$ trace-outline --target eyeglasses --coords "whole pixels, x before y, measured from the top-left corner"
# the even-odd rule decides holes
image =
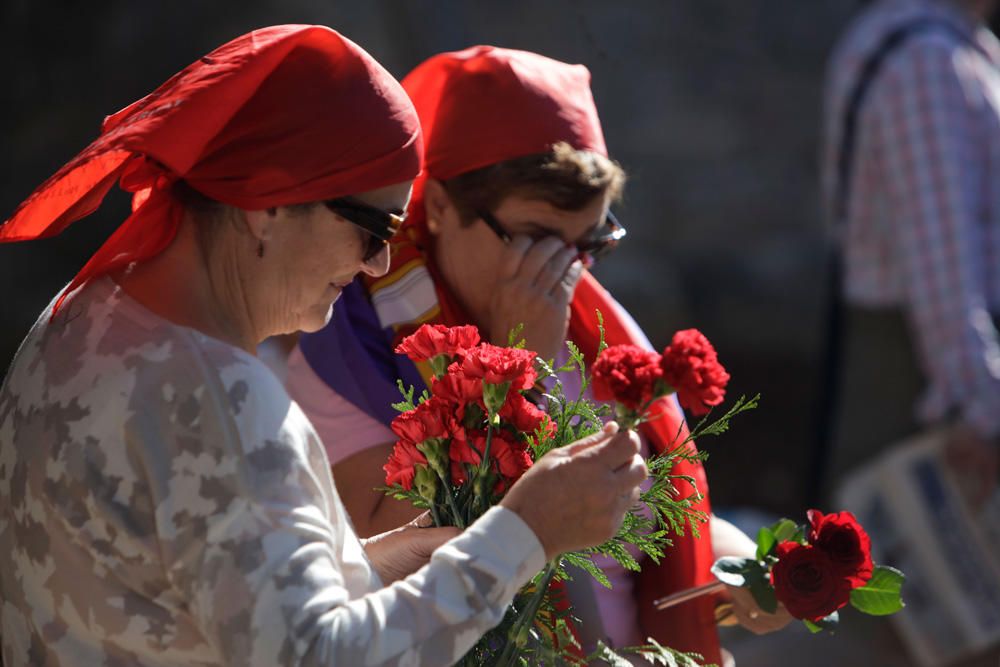
[[[593,263],[606,256],[618,246],[619,242],[626,236],[627,231],[619,222],[613,213],[609,210],[603,224],[599,225],[591,234],[577,242],[575,246],[581,257],[589,257]],[[487,211],[477,211],[476,213],[497,236],[507,244],[512,240],[510,235],[493,215]]]
[[[364,203],[350,197],[343,197],[322,202],[328,209],[366,232],[366,244],[362,260],[367,263],[382,251],[405,220],[405,215],[398,215]]]

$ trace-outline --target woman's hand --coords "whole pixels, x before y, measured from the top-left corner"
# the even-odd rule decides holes
[[[613,536],[620,526],[626,511],[637,502],[640,492],[639,485],[649,475],[640,453],[640,440],[634,432],[619,432],[617,423],[611,422],[599,433],[548,453],[532,466],[512,487],[499,504],[516,512],[532,529],[543,546],[548,560],[562,553],[600,544]]]
[[[784,628],[793,618],[779,602],[776,612],[771,614],[759,607],[748,589],[737,587],[727,586],[724,593],[719,594],[720,598],[732,604],[732,613],[741,626],[756,634],[765,634]],[[743,558],[755,558],[756,543],[738,528],[728,521],[712,515],[710,521],[710,527],[714,556],[718,558],[729,556]]]
[[[732,612],[740,625],[752,632],[759,635],[765,634],[782,629],[794,619],[779,601],[776,613],[768,613],[759,607],[748,589],[739,587],[727,586],[724,593],[719,596],[727,599],[732,605]]]
[[[575,247],[569,247],[558,237],[550,236],[534,242],[528,236],[516,235],[505,248],[497,283],[490,305],[490,341],[497,345],[507,345],[510,330],[523,323],[521,336],[525,339],[527,346],[545,360],[554,358],[565,340],[569,319],[569,306],[584,266],[577,259],[578,252]]]
[[[385,585],[408,576],[428,562],[433,552],[440,546],[460,533],[459,529],[452,527],[433,527],[429,514],[425,513],[401,527],[361,541],[365,551],[375,570]]]

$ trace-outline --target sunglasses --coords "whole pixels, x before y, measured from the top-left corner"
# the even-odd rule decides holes
[[[609,254],[627,234],[627,230],[621,225],[610,209],[603,223],[596,228],[591,234],[577,242],[575,246],[581,258],[589,258],[591,262],[595,262]],[[484,211],[475,212],[497,236],[506,243],[511,242],[511,236],[491,213]]]
[[[405,220],[405,214],[398,215],[364,203],[350,197],[343,197],[322,202],[329,210],[365,231],[366,243],[362,261],[368,262],[382,251]]]

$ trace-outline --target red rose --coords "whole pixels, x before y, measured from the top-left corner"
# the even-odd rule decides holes
[[[433,397],[418,405],[415,409],[402,413],[394,419],[390,426],[394,433],[402,439],[418,444],[430,438],[443,438],[452,437],[465,438],[464,430],[456,416],[454,406],[440,397]]]
[[[790,541],[778,543],[775,551],[778,561],[772,568],[771,579],[777,599],[784,604],[789,613],[796,618],[817,622],[848,603],[851,587],[848,581],[837,574],[836,568],[825,552],[812,546]]]
[[[656,384],[662,375],[659,354],[633,345],[614,345],[602,351],[592,368],[593,395],[595,399],[605,401],[613,400],[631,410],[636,410],[655,397]]]
[[[469,325],[453,327],[448,327],[438,324],[432,325],[424,324],[415,333],[403,339],[396,349],[396,354],[404,354],[414,361],[427,361],[439,355],[460,356],[478,344],[480,340],[478,329],[474,326]]]
[[[721,403],[725,395],[725,389],[730,377],[718,360],[715,348],[696,328],[676,332],[671,343],[663,352],[662,361],[663,376],[667,383],[675,389],[681,405],[696,416],[707,414],[710,407]]]
[[[809,510],[807,514],[811,525],[808,540],[814,547],[826,553],[839,576],[846,578],[853,588],[863,586],[873,575],[873,562],[871,556],[871,546],[869,537],[850,512],[842,512],[825,515],[817,510]]]
[[[390,486],[397,483],[407,490],[412,488],[416,465],[426,466],[428,462],[424,455],[419,451],[414,443],[404,440],[400,440],[395,445],[388,461],[383,467],[386,473],[386,484]]]
[[[535,432],[546,420],[547,414],[518,392],[509,392],[505,403],[499,412],[501,420],[510,425],[518,432],[524,434],[528,437],[532,437]],[[548,418],[546,431],[553,436],[557,428],[556,423]]]
[[[537,377],[537,373],[534,368],[535,352],[529,350],[496,346],[488,343],[483,343],[466,352],[461,363],[461,368],[467,378],[477,378],[490,385],[499,385],[507,382],[511,383],[511,390],[518,391],[532,387]]]

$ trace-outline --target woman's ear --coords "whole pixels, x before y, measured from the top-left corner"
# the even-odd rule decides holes
[[[427,179],[424,185],[424,203],[428,229],[433,234],[438,235],[445,226],[458,225],[460,221],[458,211],[442,183],[435,179]]]
[[[259,210],[243,210],[243,216],[247,230],[256,241],[270,241],[273,231],[273,226],[276,222],[278,217],[278,210],[274,208]]]

